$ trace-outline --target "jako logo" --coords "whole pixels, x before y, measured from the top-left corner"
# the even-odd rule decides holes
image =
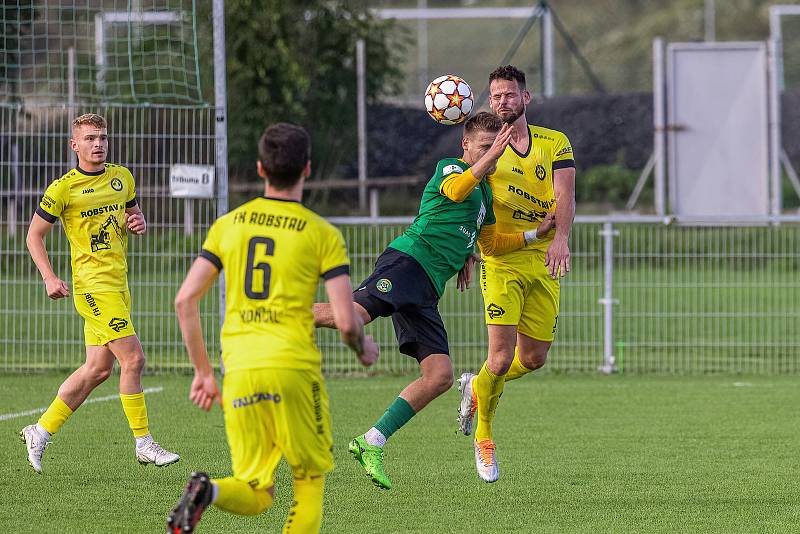
[[[512,167],[512,172],[519,173],[517,174],[524,175],[524,172],[520,169],[516,167]]]
[[[82,191],[82,194],[94,193],[94,189],[92,188],[87,188]]]

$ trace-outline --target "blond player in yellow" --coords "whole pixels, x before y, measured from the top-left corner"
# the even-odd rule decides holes
[[[488,179],[492,190],[498,232],[507,233],[522,231],[554,212],[555,231],[517,251],[497,256],[485,254],[481,265],[481,279],[489,344],[487,360],[477,375],[465,372],[459,380],[461,399],[458,416],[460,429],[466,436],[471,433],[473,416],[478,412],[474,443],[476,466],[479,477],[487,482],[497,481],[499,474],[492,431],[492,420],[506,381],[516,379],[544,365],[555,334],[559,308],[559,281],[570,269],[569,234],[575,211],[575,166],[571,145],[566,136],[558,131],[528,124],[524,113],[532,98],[527,90],[524,73],[512,66],[503,66],[490,73],[490,106],[493,112],[513,128],[511,141],[498,161],[496,171]]]
[[[99,115],[87,114],[74,119],[70,147],[77,155],[78,165],[48,186],[32,219],[27,236],[28,249],[43,279],[48,297],[54,300],[70,296],[68,284],[57,276],[52,267],[44,242],[45,237],[60,217],[71,248],[72,290],[75,307],[84,320],[86,361],[62,383],[55,399],[37,422],[22,429],[20,436],[26,444],[29,464],[40,474],[42,457],[48,441],[97,386],[110,376],[116,358],[120,365],[120,400],[135,439],[135,456],[140,463],[161,466],[177,462],[180,456],[162,448],[150,435],[141,378],[145,357],[131,320],[130,297],[127,281],[127,232],[140,235],[146,232],[146,221],[137,203],[133,176],[125,167],[106,163],[108,140],[106,120]]]
[[[353,308],[347,254],[340,231],[300,203],[304,181],[310,174],[310,139],[305,129],[281,122],[267,128],[259,143],[258,174],[266,179],[265,196],[246,203],[217,220],[210,229],[199,258],[193,264],[174,302],[183,336],[195,373],[189,396],[195,404],[208,411],[216,400],[222,404],[232,462],[232,477],[211,480],[205,472],[193,473],[177,506],[167,517],[167,530],[173,534],[191,532],[210,503],[225,511],[243,515],[257,515],[271,506],[275,490],[273,475],[282,456],[293,470],[294,499],[282,532],[316,533],[321,525],[325,474],[333,469],[332,440],[327,394],[321,371],[321,355],[314,342],[312,306],[320,278],[324,281],[337,328],[364,365],[371,365],[379,356],[376,342],[363,334],[363,323]],[[226,310],[221,336],[225,372],[221,397],[202,337],[198,305],[222,270],[225,274]]]

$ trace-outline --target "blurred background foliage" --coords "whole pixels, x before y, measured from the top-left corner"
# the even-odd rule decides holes
[[[455,7],[532,7],[538,2],[506,0],[308,0],[291,3],[279,0],[227,0],[226,5],[230,166],[232,183],[252,181],[257,140],[266,124],[282,119],[305,125],[313,136],[314,180],[355,178],[357,165],[355,43],[358,38],[366,39],[369,147],[368,177],[419,176],[419,184],[391,187],[380,192],[382,214],[413,214],[433,163],[457,150],[460,129],[439,127],[426,117],[421,102],[426,80],[449,71],[460,74],[472,83],[476,96],[485,88],[487,75],[508,51],[525,19],[431,20],[426,23],[428,55],[425,64],[420,64],[417,21],[381,20],[375,13],[380,8]],[[555,33],[555,98],[536,101],[529,111],[531,121],[566,132],[575,145],[579,171],[577,194],[581,211],[595,212],[622,209],[652,148],[652,40],[658,36],[669,42],[704,40],[705,0],[551,0],[549,4],[564,31]],[[715,0],[715,36],[718,41],[764,40],[769,36],[768,7],[775,2],[764,0]],[[539,94],[541,31],[535,22],[509,61],[526,71],[532,93]],[[306,193],[306,203],[326,214],[359,214],[352,203],[355,189],[328,189]],[[800,87],[800,20],[788,19],[784,28],[787,89]],[[653,193],[647,186],[638,205],[648,205]],[[788,188],[787,207],[797,206],[796,196]],[[579,56],[584,58],[597,82],[593,83]]]

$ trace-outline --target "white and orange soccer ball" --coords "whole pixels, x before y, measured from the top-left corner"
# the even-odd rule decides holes
[[[463,122],[471,112],[474,100],[472,91],[468,83],[458,76],[449,74],[435,78],[428,86],[425,93],[425,104],[426,110],[430,117],[441,124],[448,125],[454,125]]]

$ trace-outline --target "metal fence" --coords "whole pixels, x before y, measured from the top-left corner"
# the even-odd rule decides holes
[[[800,325],[797,312],[800,291],[800,218],[786,216],[766,221],[737,224],[680,224],[662,218],[577,217],[571,236],[572,271],[563,281],[558,331],[546,370],[561,372],[596,372],[603,368],[619,372],[684,374],[713,373],[793,374],[800,372]],[[164,219],[164,212],[179,217],[184,206],[172,200],[148,195],[146,175],[163,164],[153,162],[151,167],[133,167],[140,180],[142,206],[152,222],[148,236],[131,238],[130,265],[134,323],[145,347],[150,371],[160,372],[189,369],[171,303],[180,282],[201,245],[205,228],[215,215],[213,201],[204,201],[195,207],[196,233],[186,236],[182,221]],[[77,366],[83,361],[82,326],[68,299],[50,303],[24,247],[24,222],[19,222],[16,237],[3,237],[0,277],[0,370],[61,369]],[[479,287],[460,294],[451,281],[440,305],[448,333],[456,370],[477,369],[486,356],[487,341]],[[345,235],[351,257],[353,284],[368,275],[379,253],[410,222],[408,218],[334,219]],[[416,362],[398,353],[390,320],[380,318],[367,328],[382,347],[382,357],[374,370],[393,373],[417,372]],[[335,331],[319,330],[317,334],[326,373],[351,373],[363,371],[353,354],[341,344]],[[218,298],[210,295],[203,303],[204,328],[210,350],[218,351]],[[59,273],[68,278],[68,252],[63,233],[57,228],[49,243]],[[211,158],[213,139],[209,133],[194,152],[187,152],[184,157]],[[29,215],[35,204],[35,196],[28,196],[23,211]],[[44,175],[32,183],[32,190],[44,186]],[[168,129],[164,128],[162,139],[169,143]]]
[[[572,272],[563,280],[558,330],[546,369],[561,372],[594,372],[601,370],[628,373],[756,373],[800,373],[800,323],[797,312],[800,300],[800,229],[798,217],[786,216],[734,225],[727,221],[685,221],[680,224],[667,218],[643,217],[577,217],[571,236]],[[460,295],[451,281],[440,306],[449,335],[451,350],[456,370],[477,369],[485,358],[487,343],[480,291],[477,286]],[[386,219],[379,221],[337,219],[349,245],[355,282],[369,273],[375,258],[408,221],[404,219]],[[383,356],[377,366],[380,371],[399,372],[416,370],[416,362],[397,353],[390,320],[379,320],[368,328],[382,346]],[[318,338],[328,371],[359,371],[355,357],[339,344],[333,332],[320,332]]]
[[[215,108],[208,106],[197,107],[108,105],[81,107],[86,112],[96,112],[105,116],[110,126],[109,161],[129,167],[136,179],[137,197],[148,219],[149,231],[144,237],[131,236],[129,240],[129,283],[132,294],[135,327],[142,341],[152,370],[172,369],[185,365],[181,339],[172,308],[172,301],[179,284],[201,245],[207,229],[218,216],[217,199],[188,200],[171,198],[168,194],[169,167],[173,163],[216,165]],[[73,113],[65,106],[15,107],[0,106],[0,239],[0,369],[7,371],[75,368],[85,360],[81,322],[69,298],[53,302],[46,297],[43,284],[25,246],[25,237],[30,218],[47,185],[75,164],[68,157],[69,124]],[[67,281],[71,280],[68,242],[58,222],[45,242],[57,275]],[[204,327],[213,348],[218,346],[218,294],[206,300],[203,311]]]

